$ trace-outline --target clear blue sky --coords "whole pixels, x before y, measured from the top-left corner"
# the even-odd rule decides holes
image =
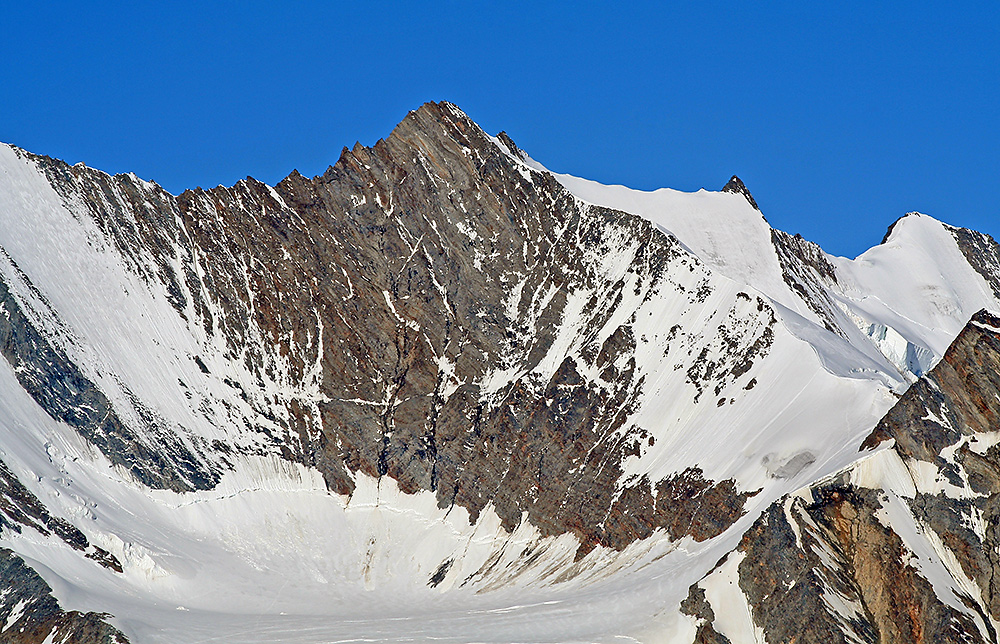
[[[427,100],[452,100],[491,133],[505,129],[523,149],[553,170],[640,188],[719,189],[734,172],[743,178],[773,225],[818,242],[834,254],[853,256],[879,241],[889,223],[909,210],[923,211],[947,222],[1000,234],[1000,11],[994,3],[633,2],[626,8],[591,2],[294,2],[145,3],[4,3],[0,11],[0,141],[112,172],[133,171],[177,193],[188,187],[233,183],[248,174],[274,184],[294,169],[318,175],[357,139],[370,146],[409,111]]]

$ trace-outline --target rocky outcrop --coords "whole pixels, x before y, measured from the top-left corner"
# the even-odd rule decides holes
[[[748,599],[756,623],[775,641],[824,642],[992,642],[972,616],[943,602],[903,539],[894,531],[901,527],[884,521],[885,504],[874,490],[834,483],[812,489],[811,498],[791,497],[783,507],[773,506],[744,537],[741,547],[747,556],[740,566],[740,585]]]
[[[66,520],[52,515],[49,511],[17,478],[4,463],[0,461],[0,527],[0,531],[9,530],[19,533],[25,528],[31,529],[46,537],[53,534],[75,550],[82,552],[88,558],[105,567],[120,573],[123,569],[115,556],[98,546],[90,544],[84,533]]]
[[[715,535],[740,515],[743,498],[732,482],[714,483],[693,470],[662,481],[639,481],[617,491],[623,458],[640,453],[652,437],[628,421],[643,387],[629,321],[546,367],[573,305],[574,325],[588,334],[605,327],[626,300],[640,301],[666,291],[696,303],[708,293],[673,283],[679,267],[692,261],[675,243],[638,218],[580,204],[549,175],[530,171],[506,155],[460,111],[448,104],[429,104],[408,116],[385,141],[344,150],[337,164],[312,181],[294,173],[271,190],[250,181],[231,190],[186,193],[177,200],[185,226],[203,257],[220,258],[204,267],[235,350],[248,350],[244,318],[288,349],[292,378],[301,377],[314,361],[321,372],[321,399],[309,408],[293,403],[288,415],[298,439],[288,441],[293,457],[320,468],[332,489],[350,494],[352,470],[396,479],[405,491],[434,490],[442,505],[458,504],[475,516],[489,503],[512,530],[524,514],[546,535],[572,531],[582,539],[581,555],[597,543],[619,548],[658,529],[689,525],[698,539]],[[739,338],[743,363],[767,354],[769,318],[755,336]],[[266,287],[225,284],[252,252]],[[682,494],[698,501],[699,521],[678,520],[688,507],[655,502]],[[713,384],[737,374],[738,367],[718,365],[698,381]],[[610,275],[601,258],[614,255],[626,270]],[[316,338],[310,348],[296,346],[292,338]],[[243,293],[255,293],[252,310]]]
[[[863,446],[869,448],[882,441],[894,439],[894,449],[916,474],[914,498],[908,503],[920,525],[933,532],[961,566],[961,571],[981,595],[972,601],[994,620],[1000,620],[1000,585],[995,578],[1000,566],[1000,450],[997,439],[1000,428],[1000,317],[981,310],[951,345],[940,364],[924,379],[915,384],[872,433]]]
[[[819,246],[806,240],[800,235],[790,235],[772,228],[771,233],[772,243],[776,251],[784,280],[817,316],[825,328],[841,336],[845,335],[839,324],[837,317],[837,308],[829,294],[830,286],[837,283],[836,269]]]
[[[976,314],[948,350],[941,363],[908,390],[865,441],[862,450],[876,450],[839,474],[774,503],[754,524],[739,544],[738,582],[756,624],[770,641],[828,642],[996,642],[1000,610],[997,575],[1000,570],[1000,430],[1000,319],[984,310]],[[711,574],[691,589],[692,597],[711,583]],[[714,624],[706,617],[704,628]]]
[[[884,440],[895,439],[894,449],[904,458],[933,463],[943,471],[953,485],[964,485],[954,469],[942,456],[943,451],[966,437],[993,432],[1000,426],[1000,406],[996,397],[1000,392],[1000,319],[986,311],[979,311],[951,345],[936,367],[908,390],[906,394],[879,423],[863,444],[861,449],[871,449]]]
[[[730,639],[718,633],[714,628],[715,613],[706,598],[704,589],[697,586],[692,586],[687,597],[680,605],[681,612],[696,619],[696,634],[692,644],[731,644]]]
[[[107,622],[108,615],[91,612],[64,611],[52,594],[51,589],[40,576],[9,549],[0,548],[0,640],[7,644],[35,644],[41,642],[58,642],[66,644],[127,644],[128,640],[121,632]]]
[[[1000,246],[993,237],[987,234],[965,228],[949,227],[959,247],[972,267],[984,278],[998,298],[1000,298]]]
[[[722,192],[734,193],[742,195],[750,204],[756,210],[761,211],[752,195],[741,179],[734,174],[722,189]]]

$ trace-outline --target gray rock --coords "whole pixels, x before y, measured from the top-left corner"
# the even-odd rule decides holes
[[[68,644],[128,644],[126,637],[107,622],[109,615],[91,612],[64,611],[52,594],[51,589],[40,576],[9,549],[0,548],[0,624],[4,624],[1,640],[6,644],[37,644],[43,641],[50,641]]]

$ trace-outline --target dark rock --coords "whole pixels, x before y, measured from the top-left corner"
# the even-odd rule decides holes
[[[990,235],[963,228],[956,228],[948,227],[970,265],[983,277],[990,286],[996,296],[1000,299],[1000,244]]]
[[[508,135],[506,132],[502,131],[496,137],[502,142],[509,152],[519,159],[522,160],[526,160],[527,156],[514,142]]]
[[[369,147],[346,148],[325,174],[309,179],[294,171],[273,189],[250,178],[230,187],[189,190],[176,198],[127,174],[114,176],[33,156],[66,201],[82,198],[95,221],[140,277],[163,286],[187,322],[224,338],[227,358],[254,374],[260,387],[237,388],[249,411],[237,421],[259,433],[259,441],[273,452],[318,469],[333,492],[351,494],[354,472],[394,478],[403,491],[434,490],[440,505],[467,507],[473,520],[490,503],[510,531],[526,516],[545,536],[571,532],[581,539],[581,556],[597,545],[621,548],[662,528],[675,537],[711,538],[739,518],[747,493],[737,493],[734,481],[710,481],[695,467],[660,481],[630,480],[619,495],[623,459],[641,454],[652,441],[647,431],[630,421],[645,383],[633,356],[638,341],[625,324],[600,346],[585,344],[578,358],[565,358],[553,374],[536,371],[554,343],[570,296],[590,294],[581,327],[600,330],[625,299],[667,293],[694,306],[711,294],[707,275],[695,289],[683,289],[670,275],[695,271],[698,261],[642,218],[580,203],[549,174],[528,171],[515,158],[525,158],[506,134],[498,136],[508,154],[452,104],[431,102],[411,113],[386,138]],[[110,419],[108,456],[131,469],[148,485],[178,489],[211,487],[236,448],[204,444],[196,454],[170,448],[172,434],[151,424],[141,432],[168,447],[149,454],[123,424]],[[696,398],[704,391],[719,393],[769,353],[775,314],[762,298],[753,311],[734,307],[712,344],[686,372]],[[40,383],[73,376],[97,409],[108,410],[106,401],[53,346],[41,359],[10,351],[4,356],[42,369]],[[320,397],[275,400],[263,395],[273,378],[303,382],[318,362]],[[627,252],[628,279],[607,280],[587,258]],[[47,383],[34,393],[59,419],[82,407],[68,394],[46,404]],[[500,369],[514,375],[487,393],[477,384]],[[214,378],[203,355],[190,357],[203,375]],[[84,418],[80,434],[102,446]],[[43,371],[49,358],[59,365],[57,375]],[[274,351],[288,362],[279,374]]]
[[[729,639],[715,631],[713,625],[715,614],[711,606],[706,600],[704,590],[697,586],[692,586],[689,591],[689,595],[681,604],[680,608],[683,613],[697,618],[698,622],[696,635],[692,644],[732,644]]]
[[[128,640],[123,634],[107,622],[108,614],[90,612],[64,611],[53,596],[51,589],[40,576],[9,549],[0,548],[0,624],[5,624],[0,638],[6,644],[38,644],[44,641],[50,641],[68,644],[127,644]],[[15,616],[15,607],[21,608]]]
[[[760,211],[760,209],[749,191],[741,179],[734,174],[722,189],[722,192],[726,192],[743,195],[754,209]]]
[[[835,268],[819,246],[804,239],[799,235],[793,236],[778,230],[771,229],[771,238],[777,254],[784,281],[807,305],[818,317],[826,329],[846,337],[838,321],[838,308],[829,295],[829,286],[837,283]]]

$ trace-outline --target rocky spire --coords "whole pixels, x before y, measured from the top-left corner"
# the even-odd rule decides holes
[[[722,189],[722,192],[725,192],[743,195],[755,210],[761,211],[749,190],[738,176],[734,175],[732,177]]]

